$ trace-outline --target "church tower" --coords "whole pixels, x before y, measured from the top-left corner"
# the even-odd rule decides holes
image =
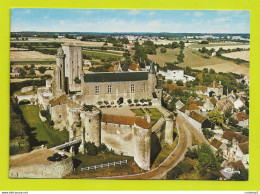
[[[54,73],[53,93],[54,97],[57,97],[65,93],[66,92],[65,67],[65,56],[64,52],[62,48],[59,48],[56,57],[56,65]]]

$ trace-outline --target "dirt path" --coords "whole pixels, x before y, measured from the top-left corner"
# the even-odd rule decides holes
[[[178,115],[177,119],[177,123],[179,131],[179,143],[176,149],[169,156],[164,162],[155,169],[146,173],[139,174],[133,175],[122,176],[110,177],[106,177],[109,179],[163,179],[168,171],[175,167],[184,157],[187,150],[192,144],[192,136],[187,126],[181,124],[181,117],[180,119]]]

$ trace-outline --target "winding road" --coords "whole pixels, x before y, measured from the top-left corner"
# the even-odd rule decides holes
[[[153,170],[152,170],[148,172],[139,174],[131,175],[120,176],[108,177],[102,177],[100,178],[115,179],[163,179],[166,175],[166,173],[177,165],[180,161],[184,159],[187,150],[192,144],[192,135],[186,121],[182,116],[178,115],[176,118],[176,121],[179,132],[179,142],[178,146],[168,157],[163,163]]]

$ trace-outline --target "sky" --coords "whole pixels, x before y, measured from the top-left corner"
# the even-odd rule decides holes
[[[26,31],[55,32],[156,32],[185,33],[250,33],[250,11],[232,10],[228,11],[224,10],[145,10],[138,9],[134,10],[126,9],[55,9],[23,8],[13,8],[11,11],[11,32]]]

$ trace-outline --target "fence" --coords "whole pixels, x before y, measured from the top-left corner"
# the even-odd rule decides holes
[[[123,161],[114,162],[105,164],[96,165],[83,168],[81,168],[81,171],[83,171],[95,169],[107,167],[114,166],[119,164],[119,165],[123,164],[127,164],[127,160],[123,160]]]

